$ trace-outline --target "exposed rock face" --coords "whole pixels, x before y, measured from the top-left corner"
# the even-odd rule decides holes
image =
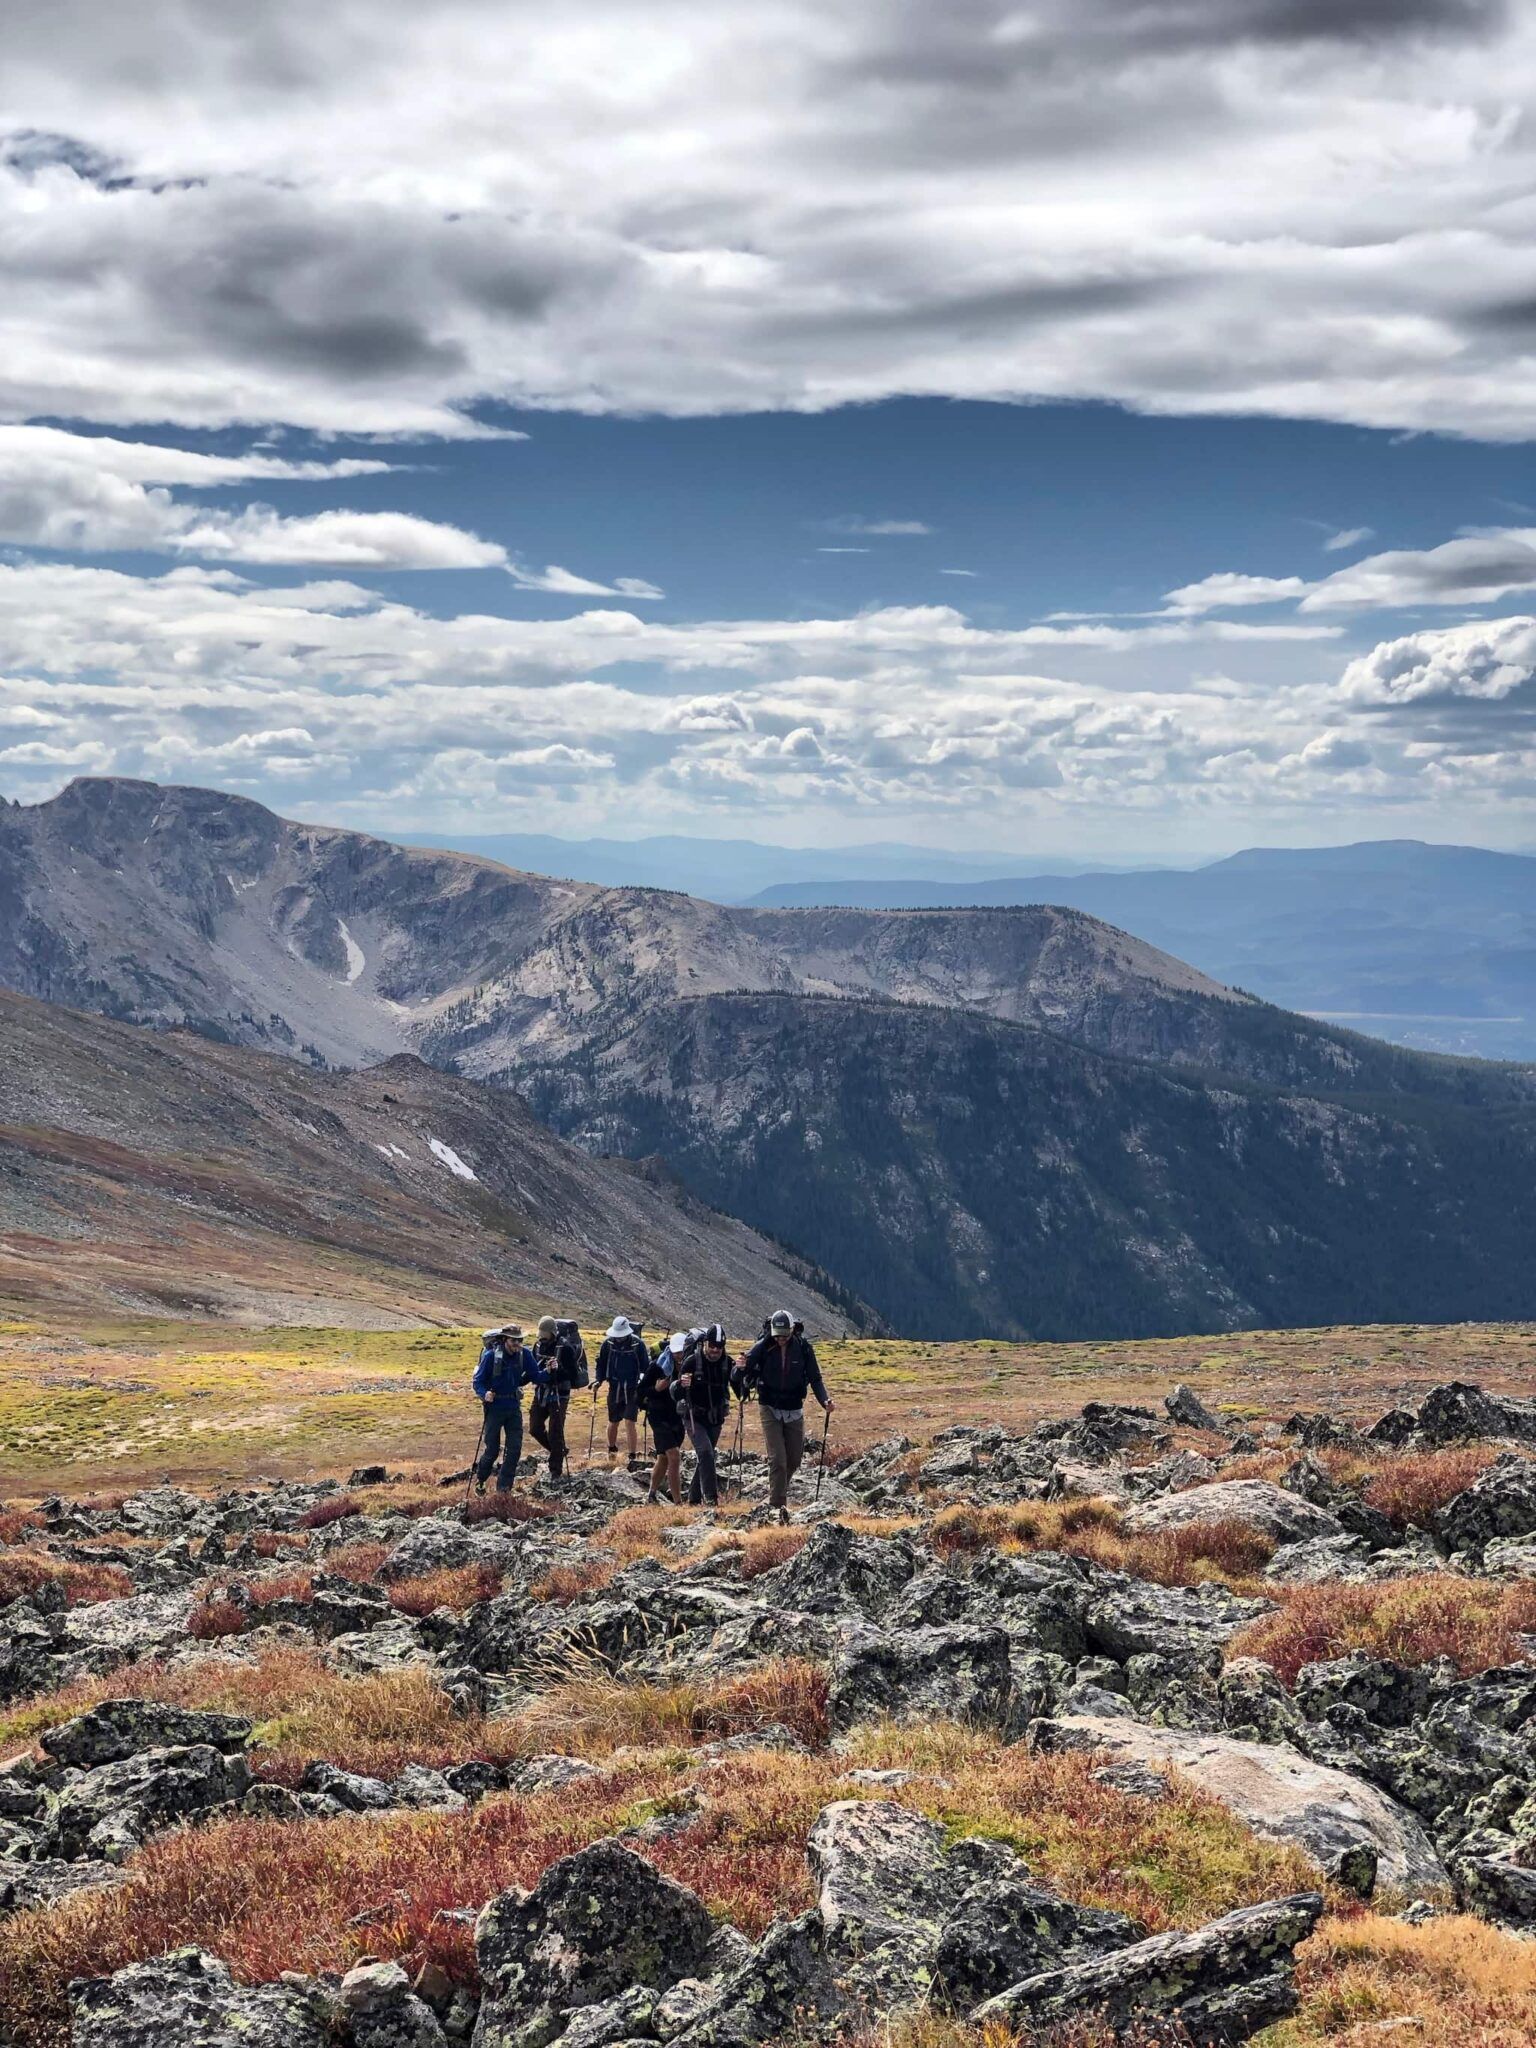
[[[1001,1629],[954,1627],[918,1629],[896,1635],[856,1626],[848,1632],[834,1666],[830,1700],[834,1726],[847,1729],[857,1721],[887,1714],[899,1720],[961,1719],[1006,1730],[1013,1719],[1013,1686],[1008,1637]]]
[[[1088,2015],[1126,2029],[1164,2016],[1175,2017],[1190,2039],[1202,2048],[1220,2048],[1244,2040],[1295,2010],[1294,1949],[1311,1932],[1324,1906],[1320,1894],[1299,1894],[1287,1899],[1244,1908],[1193,1932],[1158,1935],[1107,1957],[1076,1963],[1026,1979],[978,2008],[972,2019],[1019,2029],[1065,2023]]]
[[[1416,1418],[1416,1433],[1428,1444],[1441,1444],[1478,1439],[1536,1442],[1536,1400],[1510,1396],[1496,1396],[1471,1383],[1455,1382],[1433,1389],[1422,1403]]]
[[[1494,1539],[1519,1538],[1536,1533],[1536,1459],[1511,1454],[1481,1472],[1471,1486],[1448,1503],[1438,1518],[1438,1534],[1449,1549],[1480,1553]]]
[[[1265,1480],[1228,1480],[1202,1486],[1136,1507],[1127,1514],[1125,1527],[1134,1534],[1149,1534],[1201,1524],[1238,1523],[1282,1544],[1341,1534],[1340,1522],[1329,1512]]]
[[[51,1812],[50,1843],[66,1860],[90,1855],[116,1861],[160,1829],[240,1799],[252,1781],[243,1755],[228,1756],[206,1744],[144,1752],[88,1771],[62,1789]]]
[[[357,1966],[343,1977],[337,1998],[337,2009],[355,2048],[445,2048],[444,2032],[431,2008],[413,1994],[405,1970],[395,1961]]]
[[[185,1948],[159,1959],[133,1966],[109,1978],[79,1980],[70,1986],[72,2048],[214,2048],[325,2048],[333,2042],[328,2002],[315,1986],[268,1985],[239,1988],[222,1962],[193,1948]]]
[[[251,1722],[242,1717],[129,1698],[103,1702],[77,1717],[41,1734],[40,1746],[59,1763],[89,1770],[155,1749],[201,1745],[227,1752],[242,1750],[251,1737]]]
[[[563,2030],[562,2015],[600,2003],[636,1985],[663,1990],[706,1969],[715,1928],[696,1895],[659,1874],[648,1862],[616,1841],[605,1840],[559,1861],[546,1870],[531,1893],[505,1892],[485,1906],[475,1927],[476,1956],[485,1992],[475,2038],[476,2048],[519,2048],[532,2021],[547,2027],[546,2040]]]
[[[1071,1717],[1033,1724],[1029,1739],[1040,1748],[1080,1748],[1103,1752],[1121,1762],[1176,1768],[1261,1835],[1300,1846],[1325,1874],[1355,1881],[1368,1868],[1371,1879],[1414,1897],[1437,1897],[1448,1891],[1450,1878],[1417,1818],[1371,1784],[1316,1763],[1283,1746],[1145,1725],[1123,1719]]]

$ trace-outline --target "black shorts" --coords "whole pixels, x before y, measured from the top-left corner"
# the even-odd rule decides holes
[[[639,1418],[640,1398],[638,1387],[634,1385],[622,1386],[609,1381],[607,1385],[607,1416],[610,1423],[616,1423],[621,1420],[633,1423]]]
[[[655,1450],[658,1454],[681,1448],[685,1439],[684,1423],[674,1406],[664,1413],[647,1408],[647,1418]]]

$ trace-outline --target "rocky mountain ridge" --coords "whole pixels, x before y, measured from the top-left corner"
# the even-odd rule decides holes
[[[604,1320],[621,1306],[657,1320],[719,1313],[752,1328],[767,1304],[792,1297],[828,1332],[849,1327],[849,1306],[824,1297],[825,1276],[691,1195],[658,1165],[592,1157],[554,1137],[515,1094],[453,1077],[403,1054],[363,1071],[337,1074],[182,1032],[158,1034],[0,992],[0,1295],[13,1303],[100,1313],[105,1307],[299,1324],[453,1322],[533,1302]]]
[[[1042,907],[898,912],[732,908],[672,893],[552,881],[470,859],[284,821],[247,799],[144,783],[78,780],[49,804],[0,810],[0,984],[152,1026],[174,1024],[316,1062],[367,1065],[409,1049],[440,1068],[524,1093],[540,1116],[590,1151],[664,1155],[713,1203],[807,1252],[845,1287],[912,1334],[1101,1336],[1338,1320],[1448,1319],[1536,1312],[1524,1258],[1536,1182],[1536,1082],[1530,1070],[1427,1057],[1319,1025],[1240,995],[1078,911]]]

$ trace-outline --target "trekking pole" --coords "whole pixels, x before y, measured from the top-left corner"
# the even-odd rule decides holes
[[[738,1403],[738,1416],[734,1452],[735,1475],[739,1494],[743,1491],[744,1486],[741,1469],[742,1465],[745,1401],[741,1399]]]
[[[467,1512],[470,1500],[470,1495],[477,1471],[479,1457],[485,1434],[485,1412],[482,1404],[479,1433],[475,1450],[466,1480],[465,1508]]]
[[[592,1399],[592,1409],[591,1424],[589,1430],[589,1446],[587,1464],[589,1468],[592,1462],[595,1439],[595,1427],[597,1403],[597,1393],[594,1387]]]
[[[830,1425],[830,1408],[825,1413],[823,1433],[820,1450],[815,1498],[819,1500],[824,1470],[828,1436]]]

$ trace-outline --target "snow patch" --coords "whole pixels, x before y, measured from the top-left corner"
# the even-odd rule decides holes
[[[353,937],[346,922],[338,916],[337,927],[346,953],[346,981],[350,984],[357,982],[367,965],[366,954]]]
[[[453,1148],[434,1136],[428,1140],[430,1150],[447,1169],[458,1178],[472,1182],[477,1181],[478,1177],[474,1171]]]
[[[391,1158],[391,1148],[385,1144],[375,1143],[374,1149],[378,1150],[387,1161]]]

